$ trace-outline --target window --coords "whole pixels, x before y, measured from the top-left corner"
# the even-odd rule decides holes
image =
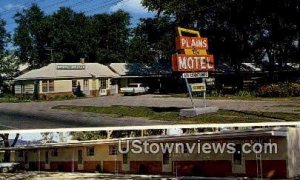
[[[44,80],[42,82],[42,92],[48,92],[48,81]]]
[[[49,80],[49,92],[54,92],[54,81],[53,80]]]
[[[163,152],[163,164],[169,164],[169,158],[170,160],[169,153],[168,151],[167,151],[165,152]]]
[[[24,154],[23,151],[18,151],[18,157],[23,157]]]
[[[45,151],[45,163],[48,164],[49,164],[49,152],[47,151]]]
[[[90,156],[94,156],[94,147],[87,147],[87,155]]]
[[[235,147],[235,151],[233,155],[233,158],[234,164],[239,165],[243,164],[242,163],[242,150],[241,146],[242,148],[241,144],[236,144]]]
[[[42,92],[54,92],[54,80],[43,80],[42,83]]]
[[[25,152],[24,157],[25,155],[25,161],[24,159],[25,163],[28,163],[28,152]]]
[[[100,81],[100,88],[102,89],[106,89],[107,87],[107,79],[105,78],[101,78]]]
[[[82,150],[78,150],[78,164],[83,164],[83,157]]]
[[[53,149],[51,152],[51,156],[56,157],[58,156],[58,149]]]
[[[109,155],[116,155],[117,153],[117,147],[115,145],[111,145],[110,147],[109,145]]]
[[[124,153],[123,156],[123,164],[128,164],[128,153]],[[123,151],[125,151],[125,148],[123,148]]]

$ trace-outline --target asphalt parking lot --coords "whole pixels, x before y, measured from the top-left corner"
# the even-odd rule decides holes
[[[147,125],[172,124],[172,122],[159,121],[155,120],[150,121],[145,118],[115,118],[94,113],[82,112],[74,112],[62,110],[52,109],[52,107],[60,105],[95,106],[109,106],[114,105],[160,107],[183,107],[181,108],[192,107],[189,98],[180,98],[168,97],[157,95],[127,96],[115,95],[117,96],[110,96],[78,99],[62,101],[49,101],[37,102],[15,103],[0,103],[0,129],[33,129],[56,128],[88,127],[99,127],[122,126]],[[208,106],[218,106],[220,109],[242,111],[268,111],[300,113],[300,102],[296,101],[251,101],[229,100],[208,100],[207,102]],[[198,108],[204,105],[202,99],[195,99],[195,103]],[[296,110],[288,107],[299,108]]]

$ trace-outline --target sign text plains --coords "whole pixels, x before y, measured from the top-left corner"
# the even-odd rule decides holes
[[[176,38],[176,49],[208,49],[208,42],[207,38],[195,37],[178,36]]]

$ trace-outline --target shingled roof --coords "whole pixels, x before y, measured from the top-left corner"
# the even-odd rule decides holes
[[[83,63],[85,64],[79,63],[52,63],[39,69],[32,70],[14,79],[17,80],[26,80],[47,79],[63,79],[80,78],[99,77],[118,77],[119,75],[115,73],[108,67],[102,64],[96,63]],[[74,69],[67,69],[59,68],[57,67],[62,67],[65,66],[71,66],[75,67],[77,66],[82,68]]]

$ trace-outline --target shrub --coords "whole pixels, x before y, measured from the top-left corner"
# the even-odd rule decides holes
[[[244,97],[251,97],[255,96],[255,93],[250,91],[240,91],[236,93],[235,92],[235,96]]]
[[[258,88],[256,92],[256,96],[263,97],[291,97],[300,96],[300,84],[296,83],[282,83],[280,84],[276,84],[264,85]]]

